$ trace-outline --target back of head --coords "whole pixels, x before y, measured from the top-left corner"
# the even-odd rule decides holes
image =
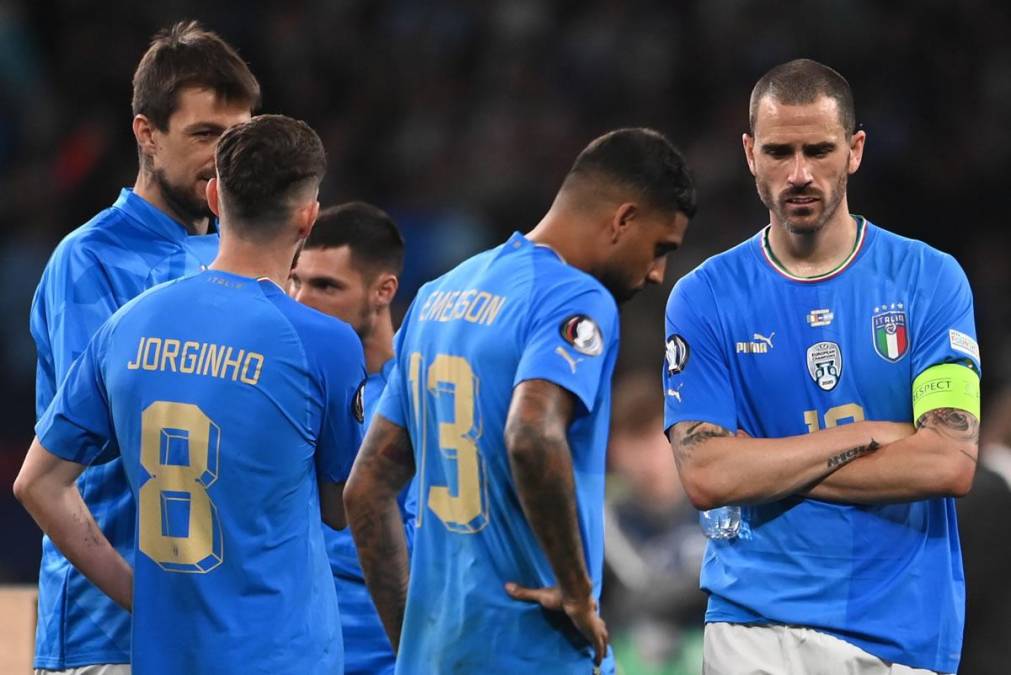
[[[585,182],[593,186],[611,186],[625,189],[646,202],[649,206],[671,214],[682,212],[689,218],[694,216],[696,209],[695,188],[684,157],[663,134],[648,128],[624,128],[609,132],[592,141],[577,157],[563,184],[563,190]]]
[[[231,127],[222,136],[215,151],[223,228],[245,239],[257,241],[270,241],[282,232],[293,210],[308,203],[314,203],[320,182],[325,171],[326,159],[323,144],[315,131],[304,122],[281,115],[259,115],[244,123]]]
[[[760,78],[753,89],[750,100],[749,119],[751,134],[754,135],[759,102],[768,95],[780,103],[788,105],[801,105],[813,103],[821,96],[826,96],[836,101],[841,123],[846,133],[852,135],[855,130],[855,108],[852,94],[849,84],[842,75],[830,67],[809,59],[798,59],[774,67]]]
[[[169,119],[177,107],[179,90],[190,87],[211,89],[226,103],[248,103],[250,111],[259,105],[261,93],[259,83],[235,50],[218,35],[204,29],[195,21],[177,22],[172,27],[158,32],[138,65],[133,78],[132,114],[146,116],[156,128],[165,131],[168,127]]]
[[[306,250],[349,247],[353,264],[369,276],[382,272],[390,273],[399,276],[403,270],[404,252],[404,240],[394,221],[382,210],[366,202],[355,201],[322,210],[304,246]]]

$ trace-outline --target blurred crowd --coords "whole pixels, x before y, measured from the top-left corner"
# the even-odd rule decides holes
[[[645,293],[625,308],[615,407],[608,551],[611,580],[606,610],[616,623],[616,644],[642,673],[693,672],[704,600],[695,585],[702,544],[661,433],[659,382],[664,300],[675,279],[705,258],[745,238],[768,222],[740,151],[751,85],[771,65],[804,55],[840,69],[854,87],[858,123],[869,133],[863,168],[850,182],[850,207],[890,230],[925,241],[958,257],[973,284],[984,369],[984,401],[1005,401],[998,393],[1011,379],[1009,254],[1011,235],[1002,218],[1011,151],[1011,9],[1002,3],[925,1],[903,9],[900,3],[816,0],[802,5],[741,0],[666,2],[499,0],[335,0],[237,3],[5,0],[0,6],[0,308],[8,319],[0,326],[5,382],[0,418],[0,485],[10,486],[32,434],[35,354],[27,329],[27,310],[42,267],[57,240],[111,202],[136,176],[136,151],[130,128],[130,78],[153,31],[180,18],[197,18],[237,46],[264,86],[263,110],[301,117],[319,131],[329,152],[329,171],[320,197],[324,204],[363,198],[391,212],[406,234],[408,253],[400,311],[418,285],[476,251],[535,225],[576,153],[595,135],[619,126],[651,126],[668,134],[685,152],[697,178],[700,207],[684,248],[672,257],[665,286]],[[990,454],[1005,472],[985,470],[987,485],[963,510],[974,518],[964,533],[968,576],[993,574],[991,556],[972,557],[1002,520],[990,506],[1009,495],[1006,450]],[[13,543],[0,558],[0,581],[35,581],[39,534],[5,489],[0,496],[0,527]],[[1011,445],[1011,434],[995,428],[1008,414],[994,413],[982,423],[993,447]]]

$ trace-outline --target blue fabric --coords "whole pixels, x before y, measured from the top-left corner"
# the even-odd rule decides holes
[[[37,424],[37,433],[44,447],[67,460],[88,463],[100,456],[103,439],[114,438],[138,506],[131,665],[137,673],[340,673],[343,661],[337,600],[323,542],[317,480],[345,481],[361,439],[361,425],[352,417],[356,394],[365,374],[361,342],[348,325],[294,302],[275,284],[210,270],[154,289],[121,308],[98,332]]]
[[[602,573],[604,476],[610,402],[610,384],[617,353],[619,324],[614,299],[594,278],[564,263],[555,253],[515,233],[505,244],[467,260],[442,277],[422,287],[395,340],[397,365],[379,404],[378,414],[410,431],[417,470],[419,509],[405,618],[396,672],[401,674],[450,672],[515,673],[531,669],[546,673],[590,673],[593,651],[562,613],[548,613],[536,605],[512,600],[502,588],[510,580],[532,588],[555,585],[552,569],[524,515],[516,493],[502,436],[513,388],[522,380],[545,379],[573,392],[582,406],[567,435],[572,451],[579,526],[595,597],[599,596]],[[589,353],[580,353],[562,330],[580,316],[594,323],[580,323],[579,342]],[[598,340],[590,340],[595,323]],[[610,658],[605,673],[614,669]]]
[[[860,220],[867,229],[863,244],[852,263],[838,274],[821,281],[798,281],[782,275],[763,254],[761,234],[709,260],[677,283],[667,305],[668,360],[664,368],[666,425],[693,420],[710,422],[757,437],[785,437],[860,419],[912,422],[911,388],[914,377],[935,364],[958,361],[979,370],[978,355],[970,354],[975,338],[972,295],[963,272],[953,257]],[[746,508],[740,538],[708,543],[700,583],[710,594],[707,622],[801,624],[839,637],[887,661],[942,672],[956,672],[960,656],[964,614],[964,580],[953,498],[940,498],[890,505],[843,505],[794,497]],[[905,348],[883,353],[875,345],[885,322],[905,330]],[[669,347],[675,334],[687,344],[687,361]],[[827,367],[833,361],[835,380]]]
[[[30,329],[37,348],[36,413],[41,418],[74,360],[82,353],[94,333],[118,308],[151,286],[199,271],[214,259],[218,246],[218,235],[188,236],[183,226],[126,188],[113,205],[67,236],[57,247],[43,273],[31,307]],[[36,668],[61,669],[97,664],[129,663],[130,616],[80,574],[44,536],[40,569],[38,615],[34,664]],[[110,461],[89,467],[78,481],[79,490],[98,524],[115,548],[129,561],[133,555],[134,533],[134,504],[119,459],[110,455]]]

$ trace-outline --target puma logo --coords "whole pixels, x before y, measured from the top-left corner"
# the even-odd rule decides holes
[[[563,347],[559,346],[554,351],[563,358],[569,365],[573,374],[575,374],[577,364],[584,360],[581,358],[573,358]]]
[[[776,333],[774,331],[767,337],[766,337],[758,333],[757,332],[753,334],[753,340],[763,342],[767,344],[769,349],[773,349],[773,344],[772,340]]]

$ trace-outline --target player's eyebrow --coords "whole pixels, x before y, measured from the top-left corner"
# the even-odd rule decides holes
[[[195,122],[183,128],[183,133],[188,134],[192,134],[204,132],[213,132],[219,135],[223,133],[226,129],[226,127],[220,124],[211,122]]]
[[[836,147],[836,143],[829,141],[811,144],[806,144],[803,146],[805,153],[812,154],[826,154],[832,152]]]
[[[679,244],[675,242],[659,242],[656,247],[656,255],[659,257],[675,251],[679,248]]]

